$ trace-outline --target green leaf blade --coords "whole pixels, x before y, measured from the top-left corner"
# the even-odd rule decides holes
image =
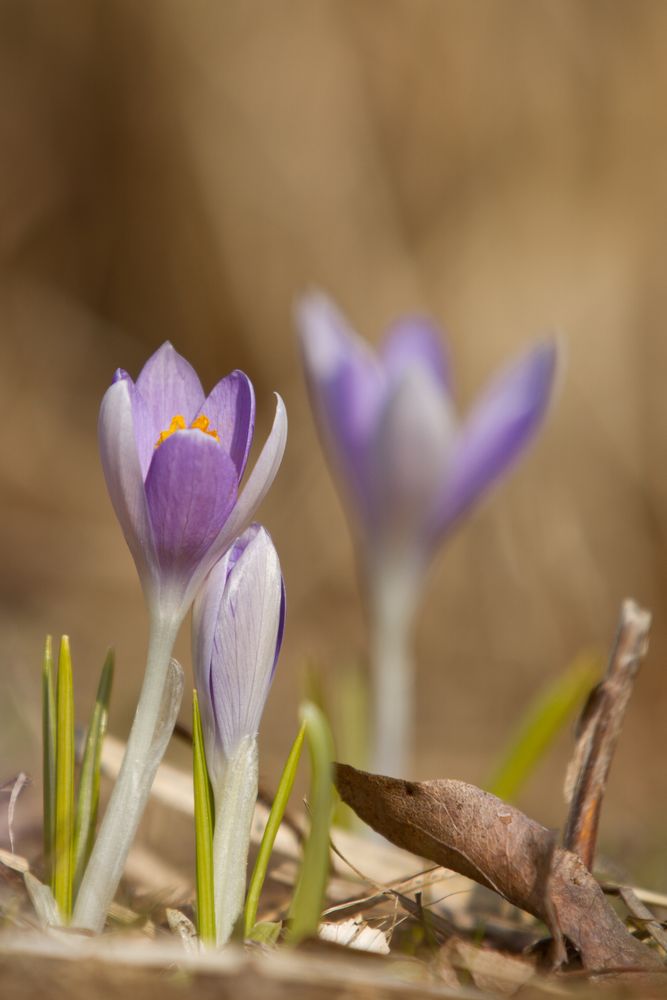
[[[244,912],[244,934],[247,939],[253,937],[259,902],[275,840],[291,794],[300,759],[306,731],[306,723],[302,722],[296,738],[289,752],[269,814],[249,885]]]
[[[53,861],[53,894],[65,923],[70,920],[72,908],[74,811],[74,714],[72,668],[69,640],[67,636],[62,636],[60,645],[56,691],[56,744],[55,757],[56,761],[55,816],[55,847]]]
[[[317,935],[329,872],[329,833],[334,801],[334,787],[332,781],[334,754],[334,746],[330,728],[322,711],[310,701],[301,706],[300,717],[305,726],[305,734],[310,756],[312,773],[309,800],[311,815],[310,833],[305,847],[302,865],[289,913],[289,925],[286,937],[289,943],[296,944],[305,938]]]
[[[79,781],[74,833],[74,894],[76,894],[93,847],[99,802],[100,767],[102,747],[107,728],[109,707],[114,671],[114,651],[109,649],[102,670],[87,736]]]
[[[52,874],[52,863],[55,847],[55,799],[56,719],[53,651],[51,635],[46,635],[42,666],[42,755],[43,795],[43,826],[44,878],[47,883],[51,884]]]
[[[193,767],[196,867],[197,920],[199,937],[206,944],[215,944],[216,936],[213,851],[213,811],[211,797],[211,788],[208,773],[197,691],[193,691]]]
[[[599,655],[585,651],[577,657],[560,676],[539,693],[521,718],[504,756],[490,780],[484,787],[505,801],[513,803],[517,794],[566,723],[580,707],[591,688],[601,675],[602,665]]]

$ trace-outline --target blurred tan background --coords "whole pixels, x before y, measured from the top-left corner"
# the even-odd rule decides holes
[[[435,562],[418,625],[419,738],[416,774],[484,781],[523,706],[585,645],[608,649],[621,598],[632,594],[656,613],[652,647],[630,711],[603,815],[602,843],[620,859],[666,886],[664,735],[667,712],[667,422],[664,258],[667,240],[667,4],[662,0],[253,0],[54,0],[0,0],[0,553],[0,669],[1,779],[22,767],[38,774],[38,679],[43,634],[66,631],[72,636],[81,720],[85,719],[107,643],[116,644],[119,668],[110,725],[126,733],[143,668],[145,622],[140,590],[106,494],[96,453],[98,402],[117,365],[136,375],[149,353],[167,338],[197,366],[207,388],[234,366],[247,370],[256,385],[261,440],[272,418],[272,389],[285,395],[291,433],[283,470],[261,513],[281,552],[288,590],[288,631],[263,735],[262,770],[270,786],[289,744],[306,660],[318,662],[334,688],[337,669],[365,656],[365,628],[355,577],[353,545],[317,443],[301,378],[291,318],[295,294],[313,283],[335,295],[362,332],[373,340],[403,311],[431,313],[448,331],[463,406],[500,361],[546,329],[562,330],[569,348],[569,371],[548,428],[514,476],[469,519]],[[522,795],[522,804],[549,825],[562,824],[561,779],[570,744],[565,737]]]

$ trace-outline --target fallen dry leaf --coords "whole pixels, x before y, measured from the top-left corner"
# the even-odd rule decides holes
[[[557,946],[560,932],[574,945],[586,970],[657,968],[663,964],[655,953],[631,935],[609,904],[596,881],[576,855],[555,846],[553,833],[495,796],[469,784],[453,780],[412,782],[361,772],[348,765],[336,765],[336,784],[342,798],[365,822],[395,844],[456,871],[492,889],[518,907],[544,921],[555,936]],[[561,964],[565,953],[557,948],[553,964]]]

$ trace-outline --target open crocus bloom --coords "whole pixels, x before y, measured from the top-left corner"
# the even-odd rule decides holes
[[[163,615],[184,614],[206,574],[252,517],[276,475],[284,451],[287,428],[285,408],[279,395],[272,430],[242,492],[238,492],[253,436],[255,408],[253,386],[245,374],[237,370],[221,380],[207,397],[193,368],[169,343],[164,343],[146,363],[135,384],[124,370],[118,370],[102,402],[99,421],[100,452],[110,496],[137,567],[151,612]]]
[[[492,484],[508,470],[538,429],[550,399],[556,367],[557,352],[554,340],[543,340],[512,363],[493,379],[462,422],[458,419],[453,402],[449,366],[437,331],[426,320],[403,319],[389,332],[377,354],[357,335],[331,301],[320,293],[303,297],[296,313],[309,389],[324,443],[350,505],[356,513],[363,542],[372,550],[411,549],[425,558],[439,540]]]

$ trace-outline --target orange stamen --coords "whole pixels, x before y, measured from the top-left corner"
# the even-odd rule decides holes
[[[186,419],[180,414],[176,414],[172,419],[168,429],[161,432],[154,448],[159,447],[168,437],[177,432],[187,429]],[[190,425],[190,429],[198,430],[210,436],[215,440],[219,442],[220,440],[218,432],[214,428],[209,429],[210,421],[204,414],[200,414]]]
[[[200,414],[190,425],[191,429],[197,429],[213,437],[217,441],[221,440],[216,430],[212,428],[209,430],[210,423],[209,419],[204,414]]]

